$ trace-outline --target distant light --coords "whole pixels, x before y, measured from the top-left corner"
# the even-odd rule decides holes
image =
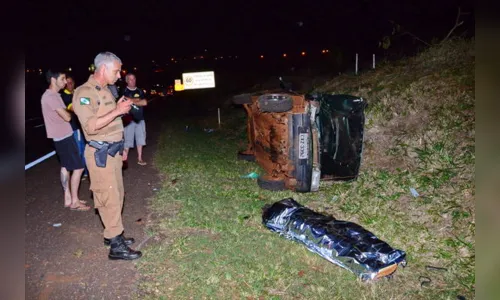
[[[236,60],[238,57],[239,56],[235,56]]]
[[[135,67],[132,69],[137,70],[137,68]]]
[[[330,52],[331,51],[327,49],[326,52]]]
[[[204,56],[200,56],[201,59],[204,59]]]
[[[326,50],[322,50],[322,53],[326,53]]]
[[[302,51],[304,52],[301,52],[301,55],[304,56],[306,55],[306,52]]]
[[[174,61],[174,58],[171,58],[171,61]]]
[[[203,50],[206,52],[209,50],[205,49]]]
[[[192,58],[195,60],[198,58],[196,56]]]
[[[223,59],[223,56],[221,56],[220,59]]]
[[[284,52],[283,57],[287,57],[287,54],[285,53]]]
[[[28,69],[25,71],[28,73],[31,71]]]
[[[72,69],[71,66],[70,68],[69,66],[68,71],[70,71],[71,73]],[[40,71],[41,73],[41,68]]]
[[[265,57],[262,55],[260,55],[260,58],[263,59]]]

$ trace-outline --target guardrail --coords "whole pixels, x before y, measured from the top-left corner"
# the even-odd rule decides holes
[[[41,157],[30,163],[26,165],[25,166],[25,171],[34,166],[55,155],[57,153],[54,151],[51,152]]]

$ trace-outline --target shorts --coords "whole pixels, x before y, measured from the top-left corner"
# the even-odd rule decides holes
[[[77,147],[79,151],[79,154],[85,168],[84,173],[84,174],[88,174],[88,171],[86,167],[86,163],[84,153],[86,142],[84,137],[80,129],[78,129],[73,131],[73,136],[75,140]]]
[[[84,169],[85,166],[79,154],[78,147],[72,134],[71,136],[59,141],[54,141],[55,149],[61,165],[63,167],[70,171],[81,169]]]
[[[130,122],[124,129],[124,148],[134,148],[134,142],[135,140],[135,145],[139,146],[143,146],[146,145],[146,131],[145,122],[146,121],[142,120],[137,123],[134,121]]]

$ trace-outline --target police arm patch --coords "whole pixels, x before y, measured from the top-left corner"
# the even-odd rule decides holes
[[[81,97],[80,100],[80,105],[90,105],[90,98],[85,97]]]

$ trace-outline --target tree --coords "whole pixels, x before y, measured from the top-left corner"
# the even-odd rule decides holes
[[[401,25],[392,20],[388,20],[392,25],[392,31],[391,35],[387,35],[382,37],[382,38],[379,42],[379,47],[385,50],[389,49],[394,39],[397,38],[408,35],[412,37],[416,41],[423,43],[427,46],[431,46],[434,42],[429,43],[420,38],[413,33],[408,31]],[[461,16],[469,14],[462,12],[459,6],[454,26],[451,29],[445,37],[441,41],[437,40],[436,44],[441,43],[449,39],[453,32],[465,22],[460,20]]]

